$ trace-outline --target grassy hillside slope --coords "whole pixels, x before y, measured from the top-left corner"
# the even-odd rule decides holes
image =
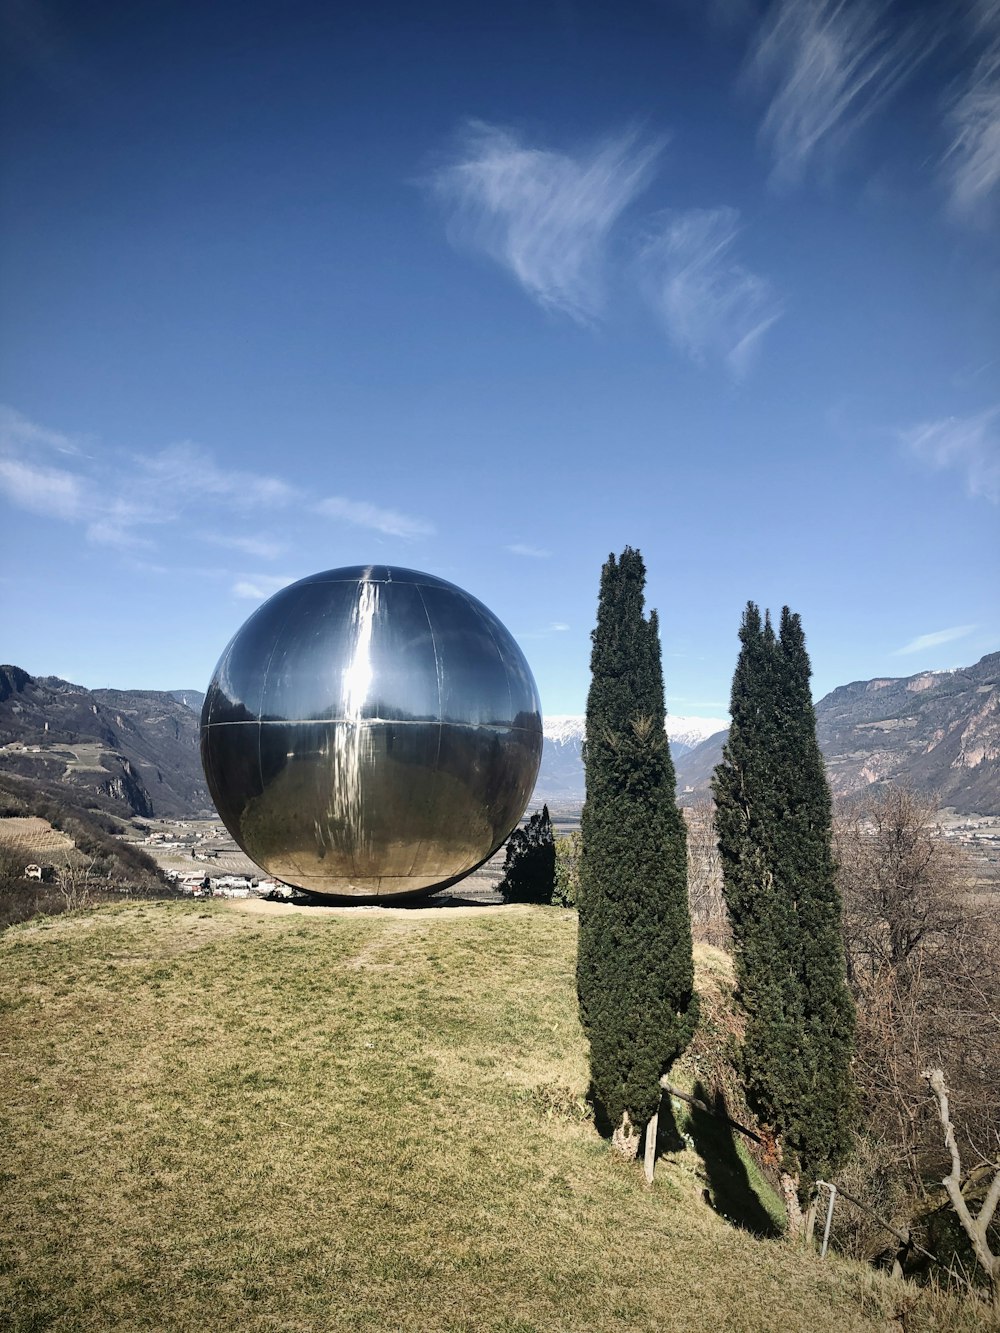
[[[447,910],[257,915],[214,904],[134,903],[20,925],[0,935],[0,1137],[6,1146],[0,1185],[0,1326],[16,1329],[156,1329],[685,1330],[883,1330],[903,1315],[907,1330],[977,1328],[973,1312],[839,1261],[826,1262],[731,1226],[702,1200],[707,1177],[693,1147],[663,1157],[651,1192],[636,1169],[615,1163],[581,1111],[587,1071],[574,991],[575,917],[556,909]]]

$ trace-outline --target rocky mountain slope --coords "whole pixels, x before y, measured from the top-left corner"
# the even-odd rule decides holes
[[[199,750],[199,713],[167,691],[90,690],[55,677],[35,678],[16,666],[0,666],[0,771],[39,781],[61,781],[110,801],[122,811],[143,815],[177,816],[210,815],[214,812],[201,769]],[[200,706],[201,694],[196,691],[177,691]]]
[[[961,813],[1000,814],[1000,653],[992,653],[971,667],[945,672],[926,672],[903,678],[879,678],[840,686],[816,703],[817,733],[835,795],[852,794],[871,784],[889,781],[902,782]],[[707,793],[713,767],[719,762],[726,733],[721,731],[684,755],[677,764],[678,791],[689,796]]]
[[[34,678],[15,666],[0,667],[0,770],[42,780],[69,782],[115,802],[123,812],[181,817],[213,814],[201,768],[198,743],[201,691],[90,691],[54,677]],[[1000,814],[1000,653],[993,653],[971,667],[946,672],[855,682],[832,691],[816,704],[818,734],[835,794],[846,794],[880,781],[902,781],[962,813]],[[552,716],[545,720],[545,743],[535,800],[578,805],[584,797],[582,754],[584,719],[579,716]],[[668,716],[667,725],[682,800],[705,795],[725,738],[724,720]]]

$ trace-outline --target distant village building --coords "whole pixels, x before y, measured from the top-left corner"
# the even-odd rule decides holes
[[[42,881],[42,866],[33,863],[25,866],[24,877],[29,880]]]

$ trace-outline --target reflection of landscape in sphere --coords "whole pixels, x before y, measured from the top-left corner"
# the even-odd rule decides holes
[[[209,685],[201,718],[201,756],[212,797],[227,829],[252,860],[279,879],[313,892],[368,899],[423,893],[461,878],[490,856],[518,823],[533,789],[543,748],[539,697],[527,662],[509,632],[485,606],[450,582],[414,571],[384,566],[358,566],[319,573],[279,591],[250,617],[226,648]]]

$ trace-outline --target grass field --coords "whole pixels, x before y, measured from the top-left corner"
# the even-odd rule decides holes
[[[586,1062],[574,991],[575,918],[557,909],[284,911],[266,915],[217,904],[134,903],[15,926],[0,937],[0,1015],[3,1169],[0,1185],[0,1326],[8,1329],[349,1330],[684,1330],[908,1330],[983,1328],[984,1309],[933,1296],[840,1260],[825,1261],[729,1223],[703,1199],[729,1191],[746,1221],[748,1196],[739,1161],[720,1139],[709,1149],[688,1121],[648,1191],[637,1168],[615,1162],[585,1115]],[[726,960],[702,950],[702,985],[717,986]],[[766,1196],[757,1202],[758,1232],[774,1230]]]

